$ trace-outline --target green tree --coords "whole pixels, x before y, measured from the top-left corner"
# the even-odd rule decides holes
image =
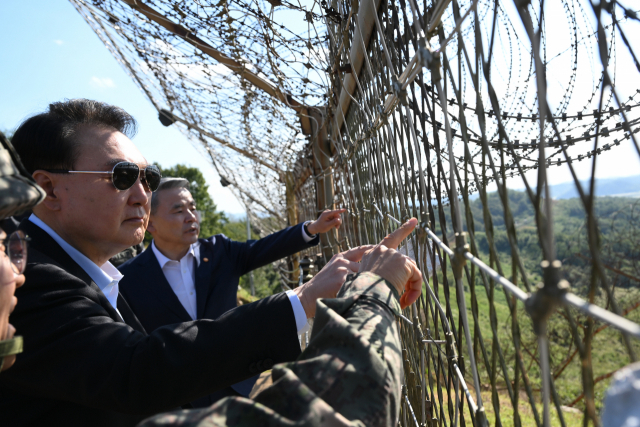
[[[218,210],[216,205],[208,192],[209,187],[201,171],[196,168],[179,164],[169,168],[164,168],[158,165],[161,170],[163,177],[178,177],[187,179],[190,183],[190,191],[195,200],[197,209],[201,212],[202,218],[200,226],[200,237],[206,238],[224,231],[224,227],[228,220],[224,213]]]

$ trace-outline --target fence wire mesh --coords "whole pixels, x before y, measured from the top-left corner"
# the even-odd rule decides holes
[[[332,176],[335,197],[319,208],[348,207],[349,219],[342,234],[351,245],[375,243],[410,216],[420,218],[420,229],[404,248],[418,263],[426,280],[425,292],[400,322],[405,360],[404,404],[400,421],[401,425],[566,425],[567,406],[580,406],[586,424],[599,425],[598,414],[604,383],[613,372],[603,373],[593,362],[595,332],[612,325],[620,330],[616,369],[636,359],[640,327],[626,318],[637,306],[637,283],[616,293],[604,259],[613,255],[602,250],[601,205],[594,192],[597,155],[626,141],[637,151],[637,91],[626,85],[615,85],[615,61],[621,54],[636,58],[620,20],[636,16],[615,1],[607,6],[578,2],[559,2],[545,10],[542,3],[474,2],[363,1],[338,3],[327,24],[333,70],[348,70],[332,74],[331,99],[326,115],[334,152],[319,155],[331,156],[330,169],[314,176],[319,180]],[[578,265],[589,270],[588,276],[569,282],[575,263],[564,269],[561,262],[572,249],[558,248],[548,176],[549,168],[562,166],[570,169],[581,204],[585,227],[574,235],[585,240],[576,253],[589,261]],[[565,37],[545,27],[544,13],[564,13]],[[579,181],[575,165],[585,160],[591,162],[590,181]],[[580,391],[566,387],[568,365],[582,372],[572,378],[581,380]],[[534,265],[523,240],[533,239],[539,243]],[[523,208],[531,214],[526,228],[517,223]],[[564,79],[560,91],[546,79],[548,75]],[[548,341],[549,334],[565,333],[563,355],[561,340]],[[629,217],[618,224],[629,231],[637,227]],[[517,181],[525,190],[519,198],[510,190]],[[313,204],[314,193],[302,198],[301,207]],[[552,43],[553,37],[571,41],[570,46]],[[634,206],[623,212],[633,217]],[[586,18],[595,15],[595,25]],[[578,72],[590,66],[593,72]]]
[[[420,226],[401,250],[415,259],[426,281],[422,297],[399,318],[405,369],[400,426],[526,425],[575,425],[569,408],[578,407],[581,425],[600,425],[598,414],[607,380],[619,368],[635,360],[640,349],[638,205],[595,197],[598,167],[615,165],[610,156],[640,158],[637,138],[640,98],[637,80],[640,69],[634,44],[640,29],[637,13],[624,1],[421,0],[339,0],[293,4],[278,0],[264,1],[92,0],[70,0],[170,123],[174,122],[203,149],[224,179],[230,181],[241,200],[268,215],[251,218],[270,228],[315,217],[325,208],[348,208],[343,227],[322,240],[321,254],[307,253],[318,269],[333,253],[358,245],[376,243],[410,216],[419,218]],[[550,179],[561,170],[569,176],[577,199],[563,204],[552,198]],[[297,261],[278,266],[284,286],[295,287],[303,278]],[[293,31],[295,19],[307,30]]]

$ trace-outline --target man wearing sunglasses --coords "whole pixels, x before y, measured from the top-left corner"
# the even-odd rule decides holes
[[[194,199],[189,190],[189,181],[183,178],[163,178],[158,189],[152,196],[150,218],[147,230],[152,234],[153,239],[148,250],[118,268],[125,275],[120,284],[120,291],[147,331],[152,331],[162,326],[203,318],[215,319],[237,306],[237,293],[240,277],[252,270],[316,245],[319,241],[318,234],[327,232],[340,226],[342,210],[325,210],[317,220],[286,228],[261,239],[244,242],[233,241],[221,234],[199,239],[199,220]],[[192,402],[193,407],[206,407],[227,396],[241,396],[248,397],[262,369],[254,365],[255,376]],[[289,291],[299,331],[305,328],[307,320],[303,307],[293,292]],[[249,352],[252,343],[244,341],[244,347],[235,351]]]
[[[289,296],[280,294],[231,310],[215,320],[199,320],[167,326],[146,332],[119,291],[120,272],[107,261],[115,254],[142,241],[149,217],[151,193],[159,185],[160,175],[145,159],[127,136],[135,132],[135,120],[120,108],[88,100],[71,100],[52,104],[46,112],[27,119],[15,132],[13,142],[26,168],[47,195],[19,227],[30,238],[29,259],[25,272],[28,285],[15,291],[20,302],[12,315],[12,323],[29,344],[11,369],[0,375],[0,414],[5,425],[126,426],[134,425],[145,416],[172,409],[255,375],[252,366],[267,369],[277,363],[294,360],[300,353],[295,316]],[[317,298],[334,297],[349,273],[358,271],[358,263],[367,247],[334,257],[314,279],[294,291],[308,318],[314,316]],[[236,352],[243,342],[251,342],[250,351]]]

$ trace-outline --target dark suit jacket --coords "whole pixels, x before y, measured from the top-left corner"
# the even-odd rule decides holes
[[[118,299],[119,315],[93,281],[46,232],[26,219],[20,226],[31,239],[25,285],[16,291],[19,302],[11,318],[12,323],[24,338],[24,353],[18,355],[15,365],[0,375],[0,419],[3,426],[52,425],[79,426],[131,426],[148,415],[169,410],[252,376],[259,370],[268,369],[275,363],[294,360],[300,352],[293,311],[286,295],[280,294],[232,310],[215,320],[200,320],[166,326],[147,335],[121,294]]]
[[[250,271],[315,245],[320,241],[318,237],[307,243],[302,236],[302,223],[296,226],[287,228],[258,240],[243,242],[234,241],[221,234],[205,239],[200,239],[200,260],[195,276],[197,319],[216,319],[237,306],[237,292],[240,277]],[[190,321],[191,318],[180,302],[167,281],[153,250],[149,247],[141,254],[119,267],[124,276],[120,283],[120,291],[146,330],[151,331],[166,325]],[[246,397],[256,379],[232,386],[235,392],[229,389],[220,391],[205,398],[191,402],[194,407],[208,406],[223,397],[240,394]]]

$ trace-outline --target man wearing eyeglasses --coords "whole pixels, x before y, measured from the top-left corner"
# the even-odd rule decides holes
[[[265,370],[277,363],[294,360],[300,353],[295,316],[289,296],[280,294],[231,310],[215,320],[199,320],[167,326],[146,332],[119,291],[120,272],[107,261],[122,250],[142,241],[149,217],[151,192],[157,189],[161,178],[157,169],[149,165],[127,135],[135,134],[135,120],[120,108],[88,100],[71,100],[52,104],[46,112],[27,119],[15,132],[13,142],[27,169],[46,194],[42,203],[33,209],[33,214],[21,223],[20,229],[31,238],[28,263],[25,272],[27,284],[16,291],[19,302],[12,316],[12,323],[28,343],[12,369],[0,375],[0,414],[5,425],[130,426],[149,415],[172,409],[252,376],[251,367],[259,365]],[[358,270],[358,262],[367,248],[363,247],[337,256],[312,280],[294,291],[308,318],[314,316],[317,298],[334,297],[348,274]],[[244,342],[251,342],[250,351],[234,352]]]
[[[163,178],[158,188],[152,195],[150,218],[147,230],[153,235],[153,240],[146,251],[119,267],[124,276],[120,284],[120,291],[147,331],[152,331],[162,326],[203,318],[215,319],[237,306],[237,291],[240,277],[252,270],[316,245],[319,241],[318,234],[327,232],[341,225],[340,215],[344,210],[325,210],[316,221],[310,221],[286,228],[261,239],[244,242],[233,241],[221,234],[199,239],[199,220],[194,199],[189,190],[189,181],[183,178]],[[193,407],[206,407],[227,396],[248,396],[262,369],[256,365],[251,367],[255,376],[192,402]],[[303,308],[294,291],[288,291],[299,332],[305,329],[307,319]],[[253,344],[245,341],[243,347],[234,350],[247,352]]]
[[[10,322],[9,316],[16,306],[17,300],[14,295],[15,290],[24,284],[25,278],[23,274],[26,265],[28,249],[27,244],[29,239],[22,230],[4,229],[8,225],[15,225],[8,221],[0,221],[1,225],[0,230],[0,371],[4,371],[12,366],[16,359],[16,355],[22,352],[23,346],[23,341],[20,335],[15,336],[16,330]],[[21,165],[8,139],[0,131],[0,217],[5,219],[31,208],[41,201],[45,196]]]

